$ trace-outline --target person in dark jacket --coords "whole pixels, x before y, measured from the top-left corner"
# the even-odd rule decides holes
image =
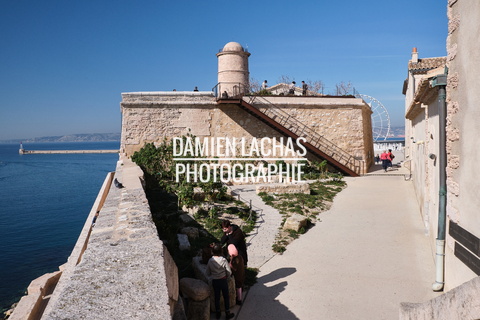
[[[222,246],[226,244],[228,245],[233,244],[237,249],[240,256],[241,254],[243,260],[246,267],[248,260],[247,250],[246,246],[245,235],[238,225],[233,224],[228,220],[223,220],[221,226],[222,224],[222,229],[225,235],[221,239]]]

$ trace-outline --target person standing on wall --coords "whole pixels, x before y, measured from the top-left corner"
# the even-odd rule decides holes
[[[308,86],[303,80],[302,83],[302,95],[305,96],[307,95],[307,92]]]
[[[293,80],[289,87],[289,94],[295,94],[295,86],[296,82],[294,81]]]
[[[261,86],[261,90],[266,90],[268,86],[267,81],[268,80],[264,80],[264,81]]]

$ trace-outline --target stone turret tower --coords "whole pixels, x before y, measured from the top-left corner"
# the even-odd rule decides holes
[[[218,57],[218,86],[217,95],[220,97],[225,97],[225,91],[229,98],[230,97],[249,92],[249,75],[248,58],[251,54],[237,42],[228,42],[216,56]]]

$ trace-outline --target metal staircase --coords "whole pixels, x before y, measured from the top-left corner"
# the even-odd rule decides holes
[[[271,127],[284,135],[295,139],[301,137],[307,139],[303,144],[309,152],[320,158],[328,161],[333,167],[346,174],[352,176],[361,176],[363,169],[362,161],[356,159],[350,154],[343,150],[311,128],[307,126],[261,96],[245,96],[233,99],[219,99],[216,103],[223,104],[236,104]]]

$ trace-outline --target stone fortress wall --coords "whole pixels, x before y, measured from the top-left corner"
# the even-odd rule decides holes
[[[229,42],[217,53],[218,63],[218,82],[214,92],[145,92],[123,93],[121,102],[122,122],[122,132],[121,151],[130,156],[148,142],[157,143],[190,133],[198,137],[213,137],[244,138],[248,140],[254,138],[281,138],[279,133],[235,104],[217,104],[217,98],[238,97],[250,94],[249,85],[250,72],[248,58],[252,55],[237,42]],[[352,96],[336,97],[290,95],[286,96],[275,96],[261,96],[262,100],[267,100],[270,108],[279,108],[284,111],[291,117],[312,129],[357,159],[363,161],[363,173],[373,164],[373,146],[371,116],[372,112],[370,108],[363,100]]]
[[[209,92],[140,92],[138,93],[123,93],[121,105],[123,123],[122,132],[121,151],[130,157],[136,151],[140,150],[143,145],[150,142],[156,143],[190,133],[198,137],[213,137],[244,138],[248,140],[254,138],[272,137],[281,138],[281,134],[236,105],[217,105],[215,96]],[[360,160],[364,160],[367,167],[371,165],[373,157],[373,143],[371,131],[371,109],[360,99],[349,97],[263,97],[285,111],[292,117],[311,128]]]

